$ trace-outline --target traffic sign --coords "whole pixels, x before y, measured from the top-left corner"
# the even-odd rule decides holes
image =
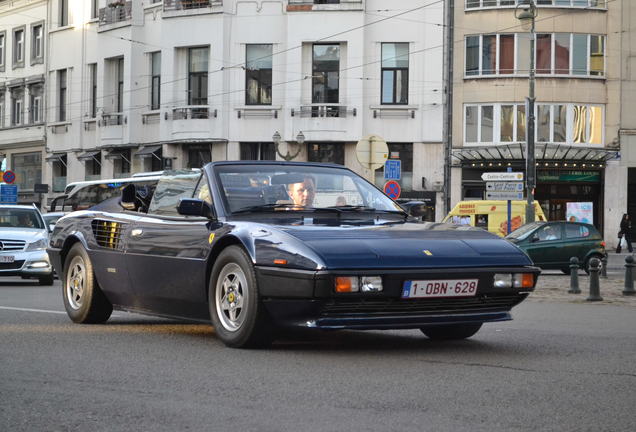
[[[388,157],[388,146],[384,139],[376,135],[370,135],[357,142],[356,149],[356,156],[361,165],[365,168],[373,170],[377,169],[383,166]]]
[[[2,184],[0,187],[0,203],[7,204],[16,204],[18,196],[18,185],[12,185]]]
[[[489,172],[487,173],[483,173],[481,177],[483,181],[523,181],[525,175],[521,172]]]
[[[486,190],[489,191],[512,192],[522,192],[524,188],[524,182],[486,182]]]
[[[391,198],[395,200],[395,199],[400,198],[399,197],[401,193],[401,188],[398,182],[394,181],[395,180],[390,180],[385,184],[384,189],[385,194]]]
[[[496,191],[486,191],[486,200],[524,200],[524,192],[518,192]]]
[[[10,170],[7,170],[3,173],[2,177],[3,181],[8,184],[12,184],[16,180],[16,176],[14,172]]]
[[[384,170],[384,180],[401,180],[401,160],[397,159],[389,159],[385,161]]]

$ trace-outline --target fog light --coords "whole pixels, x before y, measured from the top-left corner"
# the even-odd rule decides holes
[[[497,288],[511,288],[513,285],[513,275],[511,274],[495,274],[494,277],[494,287]]]
[[[534,285],[534,275],[531,273],[523,273],[521,274],[515,274],[513,280],[513,286],[516,288],[532,288]]]
[[[362,276],[360,279],[361,292],[379,292],[383,290],[382,282],[382,278],[379,276]]]
[[[359,290],[359,281],[358,277],[344,277],[340,276],[335,278],[335,291],[339,293],[343,293],[358,292]]]
[[[49,266],[48,262],[42,261],[37,261],[39,262],[34,262],[29,264],[28,267],[33,268],[45,268]]]

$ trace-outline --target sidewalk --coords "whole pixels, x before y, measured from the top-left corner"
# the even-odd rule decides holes
[[[624,271],[625,267],[625,258],[630,255],[634,257],[636,262],[636,256],[632,253],[630,253],[626,250],[619,254],[617,254],[613,251],[607,250],[608,258],[608,262],[607,267],[609,271],[614,271],[619,270]]]
[[[547,301],[575,303],[598,304],[611,304],[636,307],[636,295],[632,296],[623,296],[622,292],[624,288],[624,274],[609,274],[607,279],[600,278],[600,294],[604,301],[591,302],[585,301],[589,294],[589,277],[583,273],[579,275],[579,288],[582,294],[568,294],[570,283],[570,276],[550,272],[541,274],[534,292],[529,295],[528,300],[542,302]],[[625,254],[621,254],[623,257],[623,263]]]

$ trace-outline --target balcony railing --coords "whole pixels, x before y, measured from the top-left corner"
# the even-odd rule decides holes
[[[317,4],[340,4],[342,0],[289,0],[289,4],[291,5],[298,4],[311,4],[309,5]]]
[[[101,126],[115,126],[124,124],[125,120],[125,117],[123,113],[109,113],[107,114],[103,114],[102,117]]]
[[[302,106],[298,109],[291,109],[291,116],[319,118],[321,117],[334,118],[345,118],[350,115],[354,117],[357,115],[357,108],[349,108],[343,105],[323,104],[318,105],[308,105]]]
[[[213,118],[217,118],[217,110],[211,110],[206,106],[188,106],[182,107],[173,108],[173,114],[172,116],[173,120],[203,119]]]
[[[132,1],[112,1],[108,6],[99,10],[99,25],[106,25],[113,24],[130,20],[132,17]]]
[[[164,10],[189,10],[196,9],[209,8],[213,6],[217,6],[222,4],[222,0],[164,0]]]

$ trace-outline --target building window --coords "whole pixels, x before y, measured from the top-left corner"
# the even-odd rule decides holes
[[[16,174],[16,183],[18,186],[20,191],[33,191],[35,183],[42,183],[42,156],[41,152],[34,152],[32,153],[24,153],[12,154],[11,158],[11,168]]]
[[[58,17],[58,25],[59,27],[63,27],[69,25],[69,17],[68,0],[58,0],[59,2]]]
[[[4,92],[0,92],[0,128],[4,128],[5,126],[5,99]]]
[[[11,126],[18,126],[23,124],[24,95],[24,91],[21,87],[20,89],[11,90],[11,97],[12,101],[11,106]]]
[[[131,168],[131,149],[124,149],[117,152],[117,157],[113,161],[113,170],[115,178],[121,178],[130,176]]]
[[[91,19],[95,19],[98,18],[99,14],[99,0],[91,0]]]
[[[150,106],[151,110],[156,110],[160,109],[161,103],[161,52],[155,52],[151,54],[151,94],[150,96],[151,102]]]
[[[57,159],[52,162],[52,192],[64,192],[67,182],[67,155],[63,154]]]
[[[206,47],[199,47],[197,48],[190,48],[188,51],[188,105],[207,105],[208,101],[208,56],[209,49]]]
[[[97,112],[97,63],[93,63],[88,65],[89,77],[90,83],[89,104],[90,114],[91,118],[96,118]]]
[[[409,43],[382,43],[382,96],[382,104],[408,104],[409,59]]]
[[[211,154],[211,150],[209,145],[192,145],[187,147],[188,157],[188,161],[187,168],[200,168],[212,161]]]
[[[345,160],[344,155],[344,143],[308,143],[308,162],[323,162],[344,165]]]
[[[5,66],[6,48],[6,31],[2,31],[1,33],[0,31],[0,71],[4,71]]]
[[[270,44],[248,44],[246,47],[246,105],[271,105],[272,101],[272,54],[273,46]]]
[[[67,69],[62,69],[57,72],[58,101],[57,118],[58,122],[66,121],[67,117],[66,113],[67,97]]]
[[[536,124],[535,129],[535,140],[539,143],[576,144],[603,145],[603,140],[604,111],[601,105],[562,104],[536,104],[535,109]],[[468,145],[484,145],[526,142],[526,123],[525,104],[505,104],[465,105],[464,128],[464,143]]]
[[[339,103],[339,86],[340,46],[337,44],[314,44],[312,48],[312,103]]]
[[[536,73],[540,75],[605,76],[605,36],[564,33],[543,33],[537,35],[535,56],[536,64]],[[479,35],[467,36],[465,40],[465,77],[519,74],[528,75],[530,66],[530,33]]]
[[[30,87],[30,118],[29,120],[31,124],[41,123],[43,120],[42,102],[43,98],[43,89],[42,85],[34,85]]]
[[[272,142],[241,142],[240,145],[240,160],[276,160],[276,155],[275,144]]]
[[[538,7],[578,8],[606,8],[606,0],[539,0],[536,2]],[[504,7],[511,8],[519,4],[528,3],[524,0],[465,0],[465,9],[493,8]]]
[[[39,24],[32,27],[31,55],[31,61],[35,63],[43,60],[43,24]]]
[[[101,178],[101,152],[99,152],[91,158],[85,161],[85,180],[93,180]]]
[[[116,88],[117,99],[116,112],[120,113],[123,112],[124,83],[124,59],[125,58],[121,57],[117,59],[117,90]]]
[[[20,67],[24,66],[24,29],[14,30],[13,59],[14,67]]]

